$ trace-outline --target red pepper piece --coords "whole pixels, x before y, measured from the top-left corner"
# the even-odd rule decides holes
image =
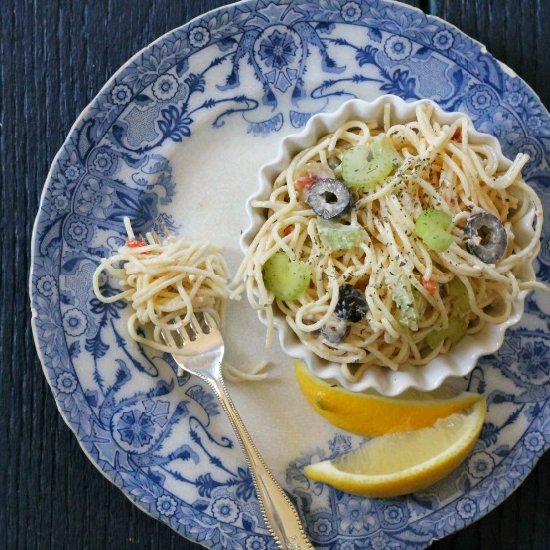
[[[433,296],[436,294],[437,290],[437,283],[431,279],[426,279],[422,278],[421,281],[422,284],[429,294]]]
[[[295,188],[298,189],[304,189],[308,190],[314,183],[318,181],[319,178],[315,176],[301,176],[296,180],[295,184]]]
[[[135,248],[140,247],[148,245],[147,244],[143,238],[139,239],[135,238],[130,238],[126,240],[126,245],[130,248]]]
[[[288,236],[294,229],[294,225],[289,225],[284,228],[283,233],[284,236]]]

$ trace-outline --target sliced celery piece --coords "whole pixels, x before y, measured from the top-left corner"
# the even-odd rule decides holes
[[[444,211],[436,209],[431,209],[423,211],[417,219],[415,225],[415,232],[429,248],[437,252],[443,252],[447,250],[453,241],[451,234],[447,231],[451,223],[452,219],[451,215]]]
[[[296,299],[303,293],[309,284],[311,277],[311,271],[309,266],[304,262],[297,260],[292,261],[284,251],[278,251],[269,258],[265,263],[263,267],[263,275],[266,286],[278,299],[289,301]]]
[[[466,318],[462,317],[454,316],[449,318],[449,323],[447,329],[435,330],[429,333],[426,338],[426,342],[431,349],[436,349],[447,337],[453,345],[457,344],[466,334],[468,326],[468,322]]]
[[[398,307],[397,321],[402,325],[415,330],[420,316],[420,312],[412,286],[406,277],[400,275],[392,292],[392,299]]]
[[[460,279],[454,278],[448,283],[447,287],[449,296],[454,298],[458,307],[458,311],[460,315],[464,315],[470,311],[468,295],[467,289]]]
[[[344,153],[341,166],[342,170],[342,177],[345,184],[352,188],[368,189],[374,187],[380,183],[395,169],[399,166],[401,159],[394,147],[391,138],[384,134],[378,134],[369,145],[358,145],[349,149]]]
[[[346,249],[358,246],[366,239],[366,233],[364,229],[358,225],[348,225],[323,219],[318,217],[316,221],[319,235],[323,247],[328,251]]]

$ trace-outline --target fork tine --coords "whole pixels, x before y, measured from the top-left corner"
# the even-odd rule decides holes
[[[213,330],[217,329],[217,324],[213,317],[210,313],[207,312],[203,312],[203,318],[204,324],[208,327],[209,331],[209,332]]]
[[[169,332],[164,329],[160,329],[160,336],[163,341],[165,345],[172,346],[176,346],[176,344],[173,337],[170,332]]]
[[[185,329],[181,327],[176,329],[175,330],[176,334],[180,337],[182,341],[182,345],[186,345],[184,344],[189,340],[189,336],[185,330]]]
[[[172,329],[181,340],[181,345],[185,345],[190,339],[182,323],[182,318],[178,315],[171,320],[175,325],[179,324],[180,325]]]
[[[174,347],[181,347],[185,345],[189,341],[189,337],[186,332],[182,327],[175,327],[176,323],[182,321],[178,316],[171,320],[174,324],[174,328],[168,329],[160,328],[162,329],[155,329],[155,333],[158,330],[157,334],[159,334],[162,340],[166,345]],[[180,341],[176,342],[176,338],[174,338],[174,332]]]
[[[191,321],[185,326],[178,330],[180,330],[185,333],[186,337],[187,340],[192,341],[196,340],[199,334],[195,329]]]
[[[190,323],[189,322],[189,327],[195,332],[195,336],[197,337],[205,333],[198,318],[193,313]]]

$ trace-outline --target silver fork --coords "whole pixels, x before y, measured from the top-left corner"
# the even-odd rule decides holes
[[[170,338],[177,346],[194,355],[174,356],[175,362],[184,370],[202,379],[211,387],[227,414],[244,453],[255,486],[264,520],[271,534],[280,548],[288,550],[314,549],[306,535],[295,507],[273,476],[251,438],[232,401],[225,386],[221,370],[221,365],[224,352],[224,341],[213,318],[207,314],[203,314],[202,318],[189,324],[186,329],[179,329],[175,331],[181,340],[177,343],[175,338]],[[165,332],[160,333],[165,342],[169,339]]]

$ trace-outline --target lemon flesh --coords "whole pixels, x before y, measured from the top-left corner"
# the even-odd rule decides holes
[[[304,473],[313,480],[323,482],[343,491],[364,496],[379,497],[392,497],[406,494],[426,488],[447,476],[465,460],[477,441],[486,415],[486,403],[483,399],[478,401],[469,409],[461,413],[456,413],[437,421],[433,426],[409,432],[385,435],[369,441],[358,449],[340,457],[306,466]]]
[[[310,406],[332,424],[346,431],[368,437],[374,437],[390,433],[414,430],[433,425],[437,420],[466,409],[482,399],[479,394],[464,392],[451,398],[442,391],[436,392],[410,392],[398,397],[388,398],[374,392],[366,393],[357,393],[333,386],[313,375],[302,361],[294,361],[296,379],[305,397]]]

